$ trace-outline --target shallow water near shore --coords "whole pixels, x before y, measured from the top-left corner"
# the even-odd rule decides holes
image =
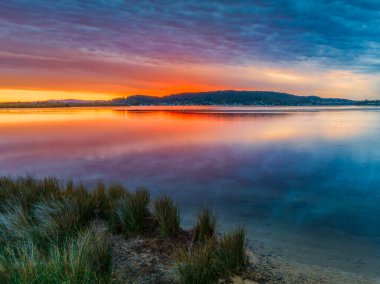
[[[53,175],[63,179],[70,178],[94,185],[98,180],[122,182],[132,189],[140,185],[148,187],[154,195],[167,194],[175,198],[181,206],[183,226],[190,227],[199,208],[206,206],[213,208],[219,216],[219,228],[223,230],[239,225],[246,226],[251,246],[258,252],[297,263],[320,266],[380,279],[380,108],[286,107],[277,108],[253,107],[168,107],[120,108],[21,109],[0,110],[0,175],[15,176],[29,174],[39,177]]]

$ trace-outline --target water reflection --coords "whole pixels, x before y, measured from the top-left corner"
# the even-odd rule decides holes
[[[319,111],[309,111],[278,109],[262,110],[242,108],[225,109],[209,108],[179,108],[166,112],[155,108],[147,110],[135,109],[94,109],[22,110],[0,111],[0,174],[20,175],[28,172],[37,176],[54,175],[64,178],[69,177],[92,183],[100,179],[121,181],[131,187],[146,185],[156,194],[165,193],[172,195],[181,203],[184,212],[183,221],[186,226],[192,223],[191,215],[200,207],[206,204],[215,208],[221,219],[221,227],[239,223],[246,225],[251,238],[263,243],[266,248],[286,257],[302,262],[337,267],[348,271],[378,275],[380,252],[380,193],[380,148],[378,144],[380,133],[380,113],[375,109],[354,109]]]

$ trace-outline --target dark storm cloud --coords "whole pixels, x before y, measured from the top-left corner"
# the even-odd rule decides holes
[[[380,1],[263,1],[254,1],[4,1],[0,2],[0,52],[38,56],[74,58],[76,54],[97,53],[115,54],[128,58],[143,58],[173,62],[194,62],[242,64],[250,64],[258,62],[288,63],[307,60],[319,62],[324,66],[347,68],[362,72],[380,71]],[[15,59],[14,64],[22,64]]]

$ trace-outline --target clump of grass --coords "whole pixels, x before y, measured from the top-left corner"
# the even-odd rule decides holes
[[[116,183],[114,183],[110,185],[108,189],[108,197],[111,201],[118,200],[125,197],[128,193],[128,191],[125,187],[120,184]]]
[[[51,246],[50,253],[46,256],[41,254],[36,246],[31,242],[24,243],[16,248],[7,248],[0,256],[0,282],[3,283],[111,283],[111,266],[112,262],[110,246],[104,235],[90,231],[86,231],[76,238],[67,240],[63,247],[55,246]]]
[[[87,226],[94,215],[94,203],[91,195],[83,185],[75,186],[71,182],[67,186],[67,191],[61,188],[58,180],[51,178],[47,178],[39,180],[28,177],[15,179],[3,178],[0,179],[0,190],[1,194],[6,193],[5,200],[1,200],[0,221],[0,237],[3,241],[8,241],[19,244],[28,240],[32,242],[41,249],[47,249],[47,246],[55,242],[60,242],[67,237],[73,235]]]
[[[107,199],[108,203],[107,205],[107,209],[105,212],[105,217],[108,221],[108,225],[109,229],[112,233],[119,233],[121,229],[120,221],[119,221],[117,209],[118,205],[118,204],[122,203],[120,201],[127,197],[129,194],[126,188],[119,184],[111,184],[108,189],[107,194]]]
[[[216,217],[210,209],[205,208],[198,214],[196,225],[194,229],[193,246],[187,251],[180,250],[177,262],[177,266],[180,277],[180,282],[184,284],[191,283],[215,283],[220,278],[228,278],[232,274],[236,274],[242,271],[246,263],[245,229],[239,228],[225,234],[219,240],[216,234],[216,225],[217,221]]]
[[[245,267],[246,259],[245,229],[239,228],[226,234],[220,239],[218,246],[216,250],[216,257],[220,274],[223,276],[227,276],[233,273],[237,273],[241,271]]]
[[[153,205],[153,217],[148,208],[150,200],[149,192],[143,187],[130,194],[123,186],[115,184],[107,188],[104,184],[99,183],[94,191],[89,192],[84,185],[70,182],[62,186],[55,178],[36,179],[29,177],[15,179],[0,177],[0,283],[111,283],[111,252],[109,244],[104,235],[88,230],[88,226],[94,217],[107,218],[111,232],[121,231],[127,237],[144,231],[152,221],[159,226],[160,232],[165,237],[174,236],[180,232],[180,217],[179,210],[173,200],[167,197],[157,198]],[[178,268],[181,283],[212,283],[221,277],[225,278],[234,273],[238,273],[244,268],[246,259],[245,230],[239,229],[228,233],[218,240],[215,230],[216,218],[208,208],[199,213],[194,233],[194,242],[191,248],[179,251]]]
[[[38,251],[37,247],[31,242],[27,242],[14,247],[9,246],[5,247],[0,255],[0,283],[33,283],[39,271],[43,271],[44,267],[43,263]]]
[[[20,204],[12,202],[8,202],[6,206],[3,207],[4,212],[0,213],[0,237],[4,243],[6,241],[15,242],[29,237],[33,231],[33,222],[30,216],[26,210]]]
[[[142,232],[146,226],[149,215],[148,205],[150,200],[149,192],[145,189],[138,189],[135,193],[129,194],[123,199],[119,203],[116,210],[117,214],[118,222],[120,223],[121,229],[124,235],[128,237],[133,234]]]
[[[200,242],[201,243],[216,237],[215,232],[216,234],[216,224],[217,220],[215,215],[214,215],[210,209],[206,208],[205,208],[198,214],[197,218],[197,222],[194,231],[194,241],[198,243]]]
[[[92,281],[94,280],[98,280],[97,283],[108,282],[110,279],[112,267],[112,261],[111,244],[109,240],[104,233],[90,231],[92,230],[87,230],[82,233],[68,245],[67,254],[69,256],[66,261],[69,263],[71,259],[77,259],[76,261],[80,263],[84,260],[84,267],[88,266],[88,270],[92,271],[94,277]],[[82,267],[79,264],[78,267]]]
[[[71,200],[67,199],[63,199],[61,200],[49,201],[41,202],[33,207],[32,214],[36,226],[40,236],[42,236],[44,241],[53,241],[61,242],[66,238],[74,235],[88,225],[90,220],[86,216],[82,216],[81,213],[80,206]]]
[[[37,204],[33,205],[29,212],[18,204],[9,204],[9,208],[6,212],[0,213],[0,238],[4,241],[8,241],[14,243],[24,242],[30,240],[41,249],[47,249],[48,244],[55,242],[61,243],[66,237],[74,235],[88,225],[89,221],[83,218],[80,214],[80,210],[78,206],[70,200],[64,199],[58,199],[56,200],[41,201]]]
[[[29,176],[24,177],[20,177],[16,179],[12,179],[7,177],[2,177],[0,180],[0,211],[6,210],[7,204],[10,202],[17,204],[21,206],[26,210],[30,210],[32,204],[36,203],[42,199],[57,198],[59,197],[61,193],[59,183],[57,179],[50,177],[42,179],[35,179]]]
[[[93,189],[92,195],[94,199],[94,201],[95,213],[96,217],[105,218],[106,216],[106,212],[108,211],[110,202],[109,203],[108,196],[106,191],[106,187],[103,182],[99,182],[94,190]]]
[[[180,283],[187,284],[197,284],[212,283],[216,282],[218,274],[217,264],[215,260],[215,256],[214,253],[216,249],[216,244],[215,240],[210,240],[202,244],[196,246],[188,250],[183,250],[179,251],[179,257],[177,267],[179,273],[180,279]]]
[[[171,236],[175,236],[179,232],[180,228],[180,215],[179,210],[173,200],[168,197],[164,196],[165,197],[160,197],[155,200],[154,205],[154,216],[159,225],[160,233],[165,237]]]
[[[81,221],[85,224],[87,223],[94,217],[96,205],[94,196],[88,191],[84,185],[80,183],[79,185],[75,186],[70,190],[66,190],[63,195],[66,199],[72,201],[74,205],[78,208],[79,215],[81,219]]]
[[[70,181],[63,189],[55,178],[47,178],[39,180],[28,177],[15,179],[0,177],[0,283],[109,283],[111,272],[111,252],[109,244],[105,237],[95,232],[83,231],[94,216],[94,209],[99,208],[100,195],[101,189],[96,195],[91,193],[82,185],[75,185]]]

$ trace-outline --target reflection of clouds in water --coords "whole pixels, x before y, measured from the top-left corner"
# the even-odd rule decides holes
[[[305,113],[295,112],[290,114],[274,113],[213,114],[209,112],[128,112],[100,109],[95,111],[87,110],[68,110],[28,112],[19,111],[9,116],[16,118],[11,127],[0,125],[0,134],[9,134],[0,141],[1,160],[0,169],[1,173],[22,174],[28,171],[41,175],[51,174],[93,181],[98,179],[126,181],[132,187],[142,184],[149,186],[152,190],[169,192],[185,203],[196,206],[203,199],[233,214],[247,218],[275,219],[300,227],[329,227],[351,233],[377,233],[380,229],[362,228],[366,222],[377,222],[362,208],[371,208],[373,216],[378,216],[379,210],[375,206],[380,194],[376,186],[380,180],[379,171],[380,152],[371,141],[377,141],[379,114],[375,112],[364,113],[351,111]],[[3,122],[12,118],[4,119],[5,113],[0,113]],[[37,117],[28,123],[30,117]]]
[[[221,222],[231,225],[244,224],[250,233],[268,225],[273,235],[281,231],[297,237],[306,246],[311,243],[317,246],[329,244],[336,250],[342,249],[339,245],[339,236],[345,235],[350,246],[358,236],[365,240],[379,242],[380,230],[380,154],[379,141],[380,113],[347,111],[280,114],[226,114],[163,112],[120,112],[99,109],[95,110],[65,110],[34,112],[0,113],[0,174],[20,175],[28,172],[38,175],[54,175],[82,180],[91,184],[99,179],[124,182],[132,189],[141,184],[150,187],[153,195],[168,193],[180,202],[183,212],[192,212],[205,205],[213,207],[219,214]],[[184,213],[187,225],[194,220]],[[380,255],[380,249],[377,245],[373,250]]]

